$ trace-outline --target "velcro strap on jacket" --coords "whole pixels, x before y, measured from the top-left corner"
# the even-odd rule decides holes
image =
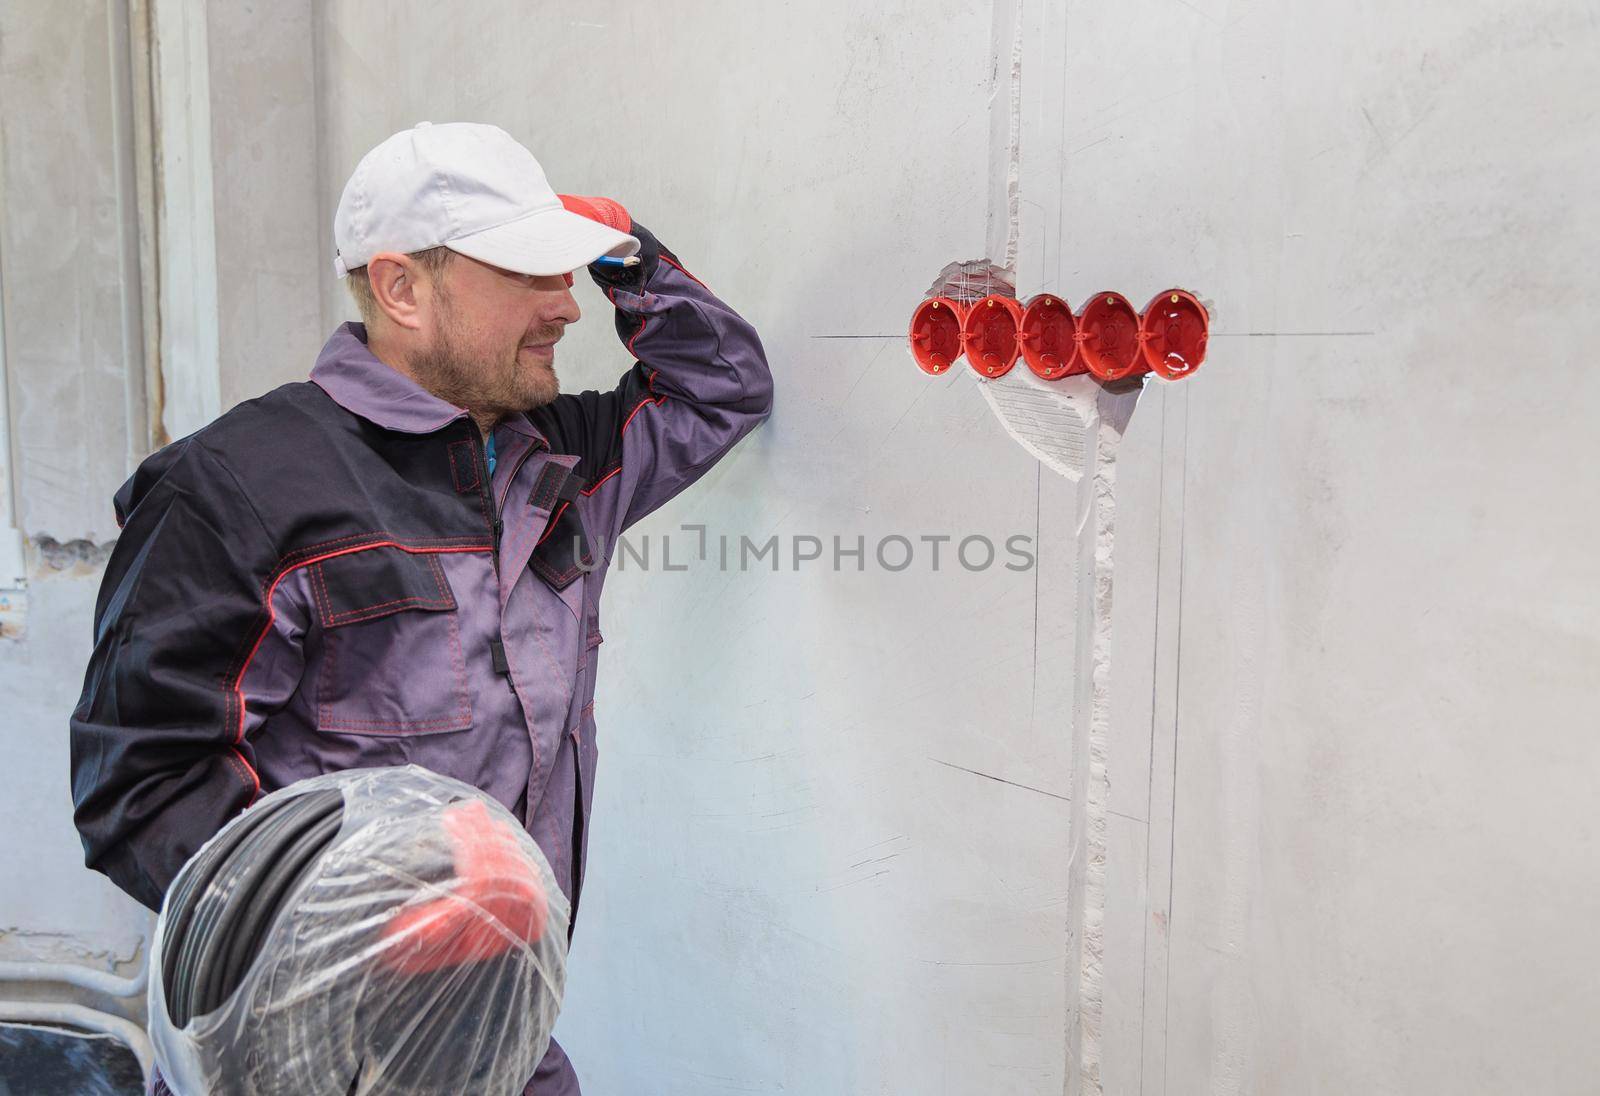
[[[478,444],[473,441],[459,441],[451,443],[448,447],[452,479],[455,489],[459,493],[477,492],[480,488],[481,482],[477,458]]]
[[[557,496],[560,501],[572,501],[587,485],[585,479],[574,472],[570,472],[561,487]]]
[[[558,502],[572,500],[586,484],[584,479],[560,464],[552,462],[545,465],[529,498],[529,505],[536,509],[553,510]]]

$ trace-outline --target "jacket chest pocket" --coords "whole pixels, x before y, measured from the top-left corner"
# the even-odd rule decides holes
[[[473,724],[459,629],[457,604],[436,554],[412,553],[390,546],[339,555],[312,565],[309,582],[322,635],[321,664],[315,687],[316,722],[318,730],[363,735],[412,735],[464,730]]]

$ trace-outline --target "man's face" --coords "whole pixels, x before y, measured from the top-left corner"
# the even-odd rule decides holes
[[[429,349],[411,362],[419,381],[434,394],[479,415],[499,416],[540,406],[555,400],[560,386],[554,368],[554,348],[568,324],[580,319],[580,310],[563,275],[537,276],[517,274],[453,252],[436,280]]]

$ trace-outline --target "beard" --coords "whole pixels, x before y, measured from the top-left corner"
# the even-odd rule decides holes
[[[503,416],[514,412],[529,411],[552,402],[561,390],[552,362],[523,363],[520,359],[521,339],[506,347],[479,347],[471,332],[462,323],[447,298],[440,297],[440,324],[431,347],[408,363],[417,381],[434,395],[478,415]],[[550,327],[535,332],[536,341],[546,342],[561,336],[562,328]]]

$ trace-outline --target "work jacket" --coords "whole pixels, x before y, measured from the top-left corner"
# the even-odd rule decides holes
[[[773,385],[758,334],[638,225],[642,263],[629,271],[593,274],[614,306],[618,334],[637,361],[612,391],[568,395],[497,425],[493,474],[475,421],[373,357],[360,324],[342,325],[324,346],[310,378],[249,401],[147,459],[115,497],[120,533],[96,605],[93,653],[71,725],[72,791],[87,862],[154,909],[181,866],[225,822],[266,792],[316,774],[355,767],[417,764],[483,789],[522,819],[578,912],[596,758],[594,707],[602,585],[620,532],[694,482],[770,412]]]

